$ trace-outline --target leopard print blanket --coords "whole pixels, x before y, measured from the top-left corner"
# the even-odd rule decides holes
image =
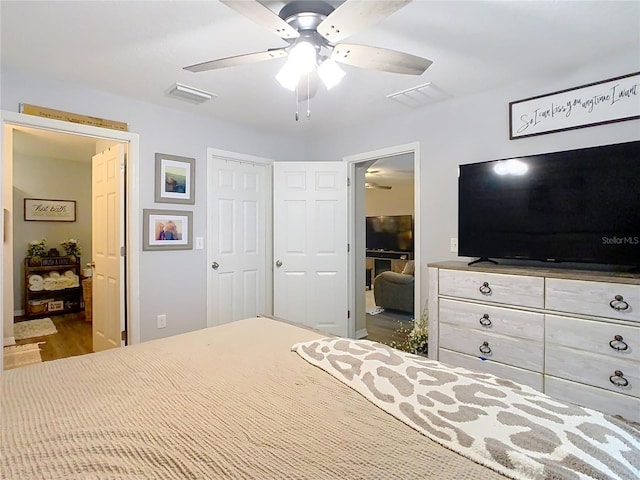
[[[528,387],[487,374],[447,366],[435,361],[396,350],[385,345],[364,340],[327,338],[293,345],[292,349],[310,363],[324,370],[361,394],[379,407],[441,445],[513,479],[640,479],[640,432],[617,419],[592,410],[561,402]]]

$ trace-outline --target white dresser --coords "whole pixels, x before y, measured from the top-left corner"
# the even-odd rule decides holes
[[[464,262],[442,262],[429,265],[429,357],[445,363],[487,372],[528,385],[553,397],[640,422],[640,275],[614,273],[477,264],[470,267]]]

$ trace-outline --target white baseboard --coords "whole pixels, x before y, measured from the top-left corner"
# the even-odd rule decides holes
[[[362,329],[355,332],[355,337],[356,339],[360,339],[364,338],[368,336],[368,333],[366,329],[367,328],[363,329]]]
[[[14,337],[5,337],[3,342],[3,346],[10,346],[15,345],[16,342]]]

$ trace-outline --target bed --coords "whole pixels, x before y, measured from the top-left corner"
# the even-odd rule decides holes
[[[250,318],[233,323],[119,349],[45,363],[2,373],[0,476],[5,479],[96,479],[119,478],[152,479],[284,479],[417,479],[592,478],[582,459],[573,458],[577,473],[566,470],[511,470],[484,464],[473,456],[447,448],[438,433],[421,431],[375,403],[375,387],[366,392],[344,382],[341,376],[366,385],[372,370],[361,362],[365,356],[384,364],[371,367],[402,392],[406,390],[405,380],[389,373],[393,367],[416,373],[399,360],[408,359],[415,368],[448,368],[423,358],[401,353],[378,344],[330,338],[302,327],[266,318]],[[598,441],[603,443],[602,457],[615,478],[636,478],[640,472],[640,434],[625,423],[598,414],[590,423],[597,426]],[[443,396],[441,386],[427,393],[435,399]],[[468,440],[456,427],[456,440],[464,444]],[[417,378],[423,388],[430,382]],[[433,419],[427,429],[441,422]],[[468,372],[457,369],[457,377]],[[424,406],[424,412],[437,410]]]

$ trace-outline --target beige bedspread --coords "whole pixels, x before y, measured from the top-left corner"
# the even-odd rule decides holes
[[[3,479],[81,479],[125,478],[148,479],[248,479],[331,479],[501,479],[505,477],[442,447],[378,408],[356,392],[290,351],[294,343],[321,338],[322,334],[264,318],[256,318],[111,351],[30,366],[2,373],[0,472]]]

